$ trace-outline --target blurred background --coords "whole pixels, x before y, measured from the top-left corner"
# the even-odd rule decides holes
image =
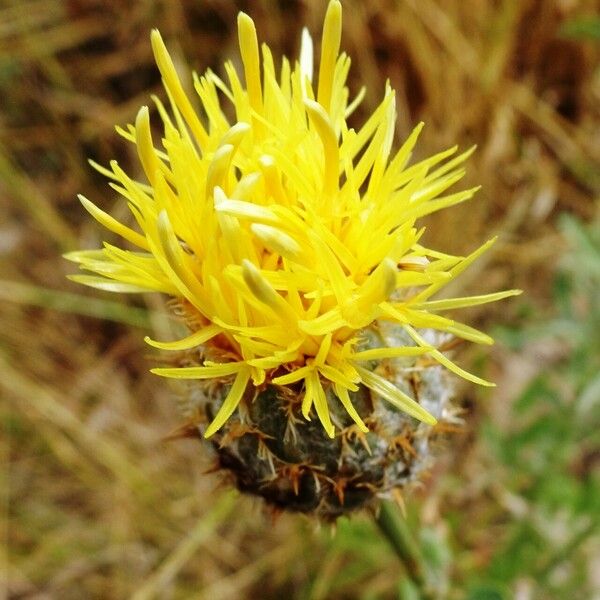
[[[339,521],[335,530],[295,515],[273,515],[254,499],[235,497],[213,467],[210,452],[195,440],[161,441],[180,424],[174,388],[147,371],[157,361],[143,341],[144,334],[166,339],[171,327],[162,297],[119,297],[81,288],[64,278],[75,269],[60,256],[70,249],[96,247],[110,236],[91,220],[75,197],[80,192],[119,219],[128,211],[86,159],[105,164],[115,157],[129,173],[140,174],[134,148],[115,135],[114,124],[127,125],[152,94],[164,95],[151,53],[149,29],[159,27],[187,86],[193,70],[222,72],[222,61],[230,56],[238,65],[235,14],[244,9],[255,19],[260,39],[269,43],[276,55],[297,56],[301,26],[305,23],[318,41],[326,2],[291,0],[0,0],[0,391],[3,572],[0,576],[0,597],[14,599],[149,598],[366,599],[406,598],[403,567],[366,514]],[[350,84],[354,93],[366,84],[366,99],[354,119],[360,123],[380,100],[387,77],[398,93],[397,143],[421,120],[427,122],[415,158],[457,145],[478,145],[462,188],[483,184],[475,199],[427,220],[429,245],[455,253],[467,252],[498,232],[501,241],[457,282],[450,293],[484,293],[517,286],[526,292],[519,298],[470,310],[462,319],[495,335],[494,348],[463,348],[458,360],[497,382],[492,392],[458,384],[457,394],[464,408],[465,428],[449,433],[428,481],[405,498],[409,523],[443,598],[470,600],[600,598],[599,500],[600,496],[600,210],[600,3],[590,0],[344,0],[343,47],[353,59]]]

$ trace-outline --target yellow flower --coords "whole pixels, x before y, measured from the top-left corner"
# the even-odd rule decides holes
[[[193,330],[183,341],[163,343],[147,339],[150,345],[166,350],[185,350],[203,345],[223,360],[207,361],[199,367],[153,369],[160,376],[195,379],[232,378],[227,396],[205,436],[215,433],[236,409],[248,385],[303,383],[302,413],[308,420],[313,406],[328,435],[334,437],[324,386],[332,386],[340,402],[363,431],[368,430],[352,404],[349,393],[362,384],[411,415],[432,425],[436,419],[394,385],[365,366],[369,361],[425,353],[461,377],[483,385],[492,385],[460,368],[420,336],[419,328],[434,328],[477,343],[490,344],[490,336],[437,313],[497,300],[519,293],[514,291],[447,300],[429,299],[494,243],[492,239],[467,257],[452,256],[422,246],[418,218],[471,198],[477,188],[449,194],[444,193],[465,174],[461,166],[472,150],[454,157],[456,147],[408,167],[409,158],[423,124],[419,124],[398,151],[392,155],[395,117],[395,94],[388,84],[381,103],[360,129],[349,128],[347,120],[361,100],[364,90],[350,102],[346,81],[351,59],[339,52],[341,33],[341,4],[332,0],[326,12],[318,76],[314,85],[312,40],[304,30],[299,62],[293,65],[284,57],[278,71],[268,46],[259,47],[254,23],[244,12],[238,15],[238,29],[245,87],[231,62],[226,62],[224,79],[209,70],[193,82],[204,113],[201,119],[186,95],[158,30],[152,31],[152,46],[170,103],[170,112],[154,97],[165,131],[158,145],[152,139],[148,107],[141,107],[134,125],[118,132],[135,145],[148,183],[134,181],[113,161],[110,170],[96,166],[127,201],[138,226],[135,230],[119,222],[82,196],[82,204],[100,223],[138,249],[126,250],[105,243],[103,249],[71,253],[68,257],[93,274],[75,275],[71,279],[100,289],[121,292],[159,291],[182,300]],[[412,347],[361,349],[361,330],[382,319],[399,324],[415,343]]]

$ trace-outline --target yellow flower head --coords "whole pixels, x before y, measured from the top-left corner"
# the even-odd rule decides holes
[[[168,343],[146,340],[160,349],[183,350],[203,345],[214,350],[202,366],[153,369],[160,376],[195,379],[232,378],[227,396],[205,436],[214,434],[235,410],[248,385],[303,383],[302,412],[308,420],[313,406],[328,435],[334,436],[324,386],[329,386],[363,432],[367,430],[348,394],[362,384],[409,414],[430,424],[436,420],[409,396],[366,366],[369,361],[425,353],[460,376],[482,385],[492,385],[460,368],[420,336],[419,328],[434,328],[477,343],[492,343],[486,334],[437,314],[441,311],[502,299],[516,291],[447,300],[428,300],[490,246],[493,239],[466,257],[451,256],[420,245],[422,230],[414,226],[420,217],[469,199],[477,189],[445,194],[465,174],[461,166],[472,151],[453,157],[456,147],[408,167],[422,124],[418,125],[399,150],[392,155],[395,117],[395,94],[388,84],[381,104],[358,131],[348,126],[347,119],[361,100],[362,92],[350,102],[346,81],[351,59],[339,52],[341,33],[341,4],[332,0],[325,16],[318,74],[314,78],[312,40],[304,30],[299,62],[292,65],[284,56],[278,71],[268,46],[259,47],[254,22],[243,12],[237,18],[244,84],[230,61],[222,79],[210,70],[193,81],[203,111],[200,117],[184,91],[158,30],[152,32],[152,46],[170,103],[170,112],[154,97],[165,131],[157,146],[152,138],[148,107],[141,107],[134,124],[119,132],[135,145],[148,182],[134,181],[113,161],[110,170],[98,167],[126,200],[138,226],[135,230],[119,222],[81,196],[82,204],[101,224],[137,248],[134,252],[105,243],[103,249],[71,253],[67,256],[93,275],[76,275],[71,279],[100,289],[121,292],[159,291],[182,300],[193,330],[186,339]],[[360,330],[384,319],[400,325],[415,343],[410,347],[363,349]]]

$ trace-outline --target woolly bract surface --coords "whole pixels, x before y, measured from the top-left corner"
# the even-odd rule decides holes
[[[193,79],[202,114],[197,113],[186,94],[158,30],[152,32],[152,46],[170,104],[169,111],[154,98],[163,126],[162,140],[152,140],[148,107],[141,107],[134,124],[119,132],[135,145],[148,182],[135,181],[113,161],[108,169],[98,167],[126,200],[138,226],[130,229],[82,196],[83,206],[103,225],[137,249],[121,249],[105,242],[103,249],[74,252],[67,256],[89,272],[71,278],[87,285],[116,292],[158,291],[182,300],[193,326],[191,336],[176,342],[146,341],[160,349],[183,350],[203,345],[212,348],[220,358],[194,367],[153,369],[165,377],[232,380],[224,403],[205,433],[210,436],[222,426],[239,404],[249,385],[303,383],[302,414],[309,420],[314,411],[330,436],[335,436],[324,387],[332,385],[336,396],[363,432],[367,429],[351,402],[351,394],[361,383],[408,414],[433,425],[436,419],[414,400],[371,368],[372,361],[424,353],[460,376],[482,385],[492,385],[459,367],[421,337],[419,328],[437,329],[477,343],[491,344],[490,336],[439,314],[446,310],[502,299],[515,291],[446,300],[429,300],[435,293],[464,270],[493,243],[493,239],[466,257],[453,256],[422,246],[418,218],[469,199],[477,189],[446,193],[465,173],[461,166],[471,151],[456,156],[456,147],[408,167],[422,124],[418,125],[397,152],[392,153],[395,117],[395,94],[388,84],[381,104],[358,130],[349,127],[347,121],[363,94],[350,101],[346,81],[351,59],[339,51],[341,35],[341,4],[332,0],[325,16],[318,73],[313,73],[313,47],[308,31],[303,34],[299,61],[292,65],[284,56],[278,69],[267,45],[259,46],[253,21],[243,12],[237,17],[243,76],[227,61],[223,78],[210,71]],[[405,330],[415,346],[361,350],[361,330],[380,320],[392,320]]]

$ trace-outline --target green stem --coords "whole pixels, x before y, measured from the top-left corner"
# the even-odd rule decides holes
[[[423,560],[417,544],[409,528],[406,520],[400,512],[397,506],[392,501],[383,501],[378,515],[375,520],[377,525],[392,547],[405,568],[406,574],[419,593],[421,598],[432,598],[431,594],[427,589]]]

